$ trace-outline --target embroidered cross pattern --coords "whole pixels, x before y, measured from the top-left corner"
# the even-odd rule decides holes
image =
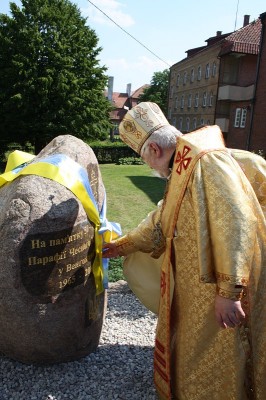
[[[183,169],[186,170],[190,163],[192,159],[192,157],[187,157],[188,153],[192,150],[187,146],[184,146],[182,153],[182,155],[180,151],[177,152],[176,160],[175,158],[175,163],[178,164],[177,167],[176,171],[180,176],[181,174]]]

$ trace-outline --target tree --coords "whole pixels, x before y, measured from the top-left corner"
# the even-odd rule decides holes
[[[139,97],[139,102],[145,101],[149,101],[157,103],[160,107],[166,116],[167,112],[168,95],[169,77],[169,71],[170,70],[166,69],[164,71],[160,72],[155,72],[153,76],[149,87],[144,89],[143,94],[142,93]]]
[[[36,146],[38,151],[53,138],[58,135],[68,133],[85,140],[101,138],[108,136],[110,127],[109,116],[110,106],[108,100],[104,96],[104,89],[108,79],[105,74],[106,68],[99,66],[98,55],[102,49],[97,47],[98,39],[95,32],[86,25],[86,19],[82,17],[77,7],[68,0],[23,0],[21,9],[14,3],[10,3],[11,17],[0,13],[0,139],[5,143],[15,141],[21,144],[28,142]]]

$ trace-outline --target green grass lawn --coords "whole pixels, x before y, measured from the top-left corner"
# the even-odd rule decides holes
[[[100,168],[107,195],[107,217],[109,221],[117,222],[121,224],[123,235],[139,224],[147,215],[151,211],[155,208],[159,200],[162,199],[165,187],[165,180],[155,177],[152,170],[147,165],[125,165],[101,164]]]

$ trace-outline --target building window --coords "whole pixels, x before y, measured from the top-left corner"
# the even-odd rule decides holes
[[[209,121],[208,119],[206,124],[209,126],[211,125],[210,120]]]
[[[243,108],[241,113],[240,128],[245,128],[246,124],[247,114],[247,109],[245,108]]]
[[[215,77],[217,68],[216,65],[215,61],[214,63],[213,61],[212,70],[212,76]]]
[[[190,118],[186,118],[186,131],[189,132],[190,128]]]
[[[190,82],[193,83],[194,81],[195,73],[194,68],[191,69]]]
[[[177,76],[176,83],[177,88],[180,84],[180,74],[178,74]]]
[[[235,117],[234,127],[238,127],[240,126],[241,114],[241,108],[237,108],[236,110]]]
[[[197,80],[201,80],[201,66],[199,66],[197,72]]]
[[[175,100],[175,109],[179,108],[178,107],[178,97],[176,97]]]
[[[172,125],[176,127],[176,117],[174,117],[172,121]]]
[[[202,106],[205,107],[206,107],[207,103],[207,92],[204,92],[203,95]]]
[[[187,72],[184,72],[183,81],[183,85],[186,85],[187,81]]]
[[[197,109],[199,102],[199,93],[197,93],[196,92],[194,101],[194,105]]]
[[[234,126],[235,127],[245,128],[246,124],[247,114],[247,109],[245,108],[237,108],[235,113],[235,117]]]
[[[193,129],[194,131],[197,127],[197,119],[195,118],[193,118]]]
[[[179,128],[177,128],[181,131],[182,131],[183,125],[183,118],[181,118],[183,117],[179,118]]]
[[[204,119],[201,119],[200,121],[200,125],[203,126],[204,124]]]
[[[192,94],[189,94],[188,99],[188,105],[187,103],[188,108],[191,108],[192,102]]]
[[[209,107],[212,107],[213,103],[213,93],[211,90],[209,98]]]
[[[209,62],[206,66],[205,71],[205,77],[207,80],[210,76],[210,65]]]
[[[181,96],[181,101],[180,108],[183,109],[184,107],[184,101],[185,103],[184,95]]]

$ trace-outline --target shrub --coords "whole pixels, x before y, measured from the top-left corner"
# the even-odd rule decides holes
[[[118,258],[114,258],[109,260],[109,266],[108,277],[110,282],[115,282],[119,280],[123,280],[125,279],[123,273],[122,258],[120,257]]]
[[[141,158],[131,157],[123,157],[125,158],[120,158],[117,163],[117,165],[143,165],[144,163],[144,162]]]

